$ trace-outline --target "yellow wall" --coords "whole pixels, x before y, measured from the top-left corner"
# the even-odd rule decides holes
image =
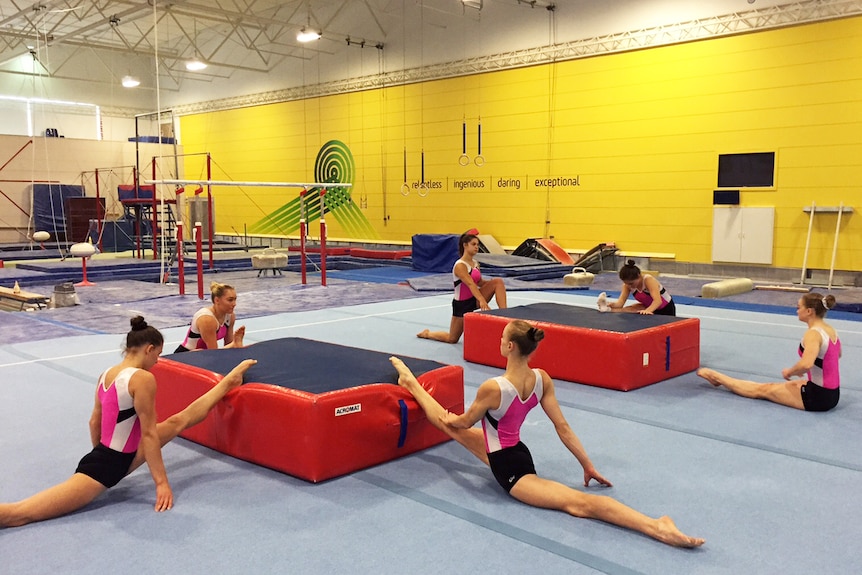
[[[705,263],[711,262],[713,195],[719,154],[776,151],[776,186],[768,190],[742,190],[742,206],[775,206],[774,266],[801,267],[809,218],[801,209],[815,201],[821,206],[851,205],[862,211],[862,17],[841,20],[520,69],[337,96],[182,117],[182,133],[185,152],[211,151],[217,179],[272,181],[310,181],[317,152],[328,140],[341,140],[351,149],[357,167],[353,198],[383,240],[409,240],[414,233],[457,233],[474,226],[506,245],[516,245],[528,237],[549,235],[568,250],[585,250],[599,242],[614,241],[623,251],[673,253],[678,261]],[[216,191],[217,230],[227,233],[251,224],[297,195],[295,191],[227,188]],[[862,270],[862,213],[844,217],[835,269]],[[816,217],[808,263],[813,269],[830,267],[836,215]],[[485,165],[460,166],[463,121],[467,126],[467,155],[476,156],[480,117]],[[413,188],[420,181],[422,149],[425,178],[432,188],[424,198]],[[536,180],[561,177],[578,182],[554,188]],[[402,196],[404,148],[410,194]],[[203,172],[189,159],[185,175],[196,177]],[[328,219],[331,237],[344,237],[342,229]]]

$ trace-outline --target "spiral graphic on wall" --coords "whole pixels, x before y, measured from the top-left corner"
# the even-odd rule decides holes
[[[352,186],[327,188],[323,203],[325,207],[324,213],[333,217],[349,237],[362,238],[377,238],[377,233],[352,198]],[[330,140],[321,147],[316,158],[314,168],[314,181],[320,183],[338,183],[353,184],[356,170],[352,153],[347,145],[337,140]],[[301,212],[300,196],[296,198],[261,219],[250,227],[249,232],[256,233],[283,235],[298,232]],[[319,219],[321,210],[321,188],[310,188],[305,196],[307,223]]]
[[[323,145],[318,153],[315,163],[314,172],[316,182],[335,183],[352,183],[354,179],[355,168],[352,154],[347,146],[338,140],[331,140]]]

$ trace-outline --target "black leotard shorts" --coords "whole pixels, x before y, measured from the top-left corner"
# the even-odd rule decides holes
[[[454,300],[453,298],[452,305],[453,313],[451,314],[455,317],[463,317],[467,313],[474,311],[480,307],[475,297],[464,300]]]
[[[135,452],[126,453],[116,451],[107,447],[99,443],[92,451],[81,459],[75,473],[81,473],[90,477],[108,488],[113,487],[128,474],[131,465],[135,457]]]
[[[802,402],[806,411],[819,412],[823,412],[831,410],[838,404],[840,392],[840,388],[830,389],[825,388],[810,381],[809,381],[801,387]]]
[[[652,313],[655,315],[676,316],[676,312],[675,305],[673,300],[671,300],[662,308],[656,310]]]
[[[532,457],[526,445],[520,441],[517,444],[488,454],[489,463],[493,474],[500,485],[501,485],[508,493],[521,477],[530,474],[536,474],[535,468]]]

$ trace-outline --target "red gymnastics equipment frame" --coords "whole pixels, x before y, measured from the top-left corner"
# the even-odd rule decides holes
[[[214,230],[212,194],[211,185],[206,185],[207,199],[207,224],[208,236],[207,240],[208,250],[208,259],[209,269],[214,269],[214,251],[213,247],[214,239]],[[174,157],[175,163],[179,157],[206,156],[206,180],[211,181],[212,165],[211,155],[210,152],[197,152],[199,153],[174,154],[168,157]],[[157,164],[158,156],[153,156],[151,162],[151,179],[144,182],[145,184],[149,184],[159,181],[168,182],[165,180],[157,180]],[[177,189],[175,189],[176,199],[176,203],[179,212],[180,206],[179,196],[184,192],[183,184],[177,184]],[[153,236],[153,242],[154,260],[156,258],[157,239],[155,233]],[[155,204],[154,204],[152,225],[155,230],[157,224],[156,217]],[[178,222],[182,220],[182,214],[178,213],[177,218]],[[197,190],[194,195],[198,195],[203,190]],[[194,221],[190,223],[194,227]]]
[[[326,233],[325,210],[325,195],[328,188],[352,187],[352,183],[328,183],[314,182],[310,183],[292,182],[261,182],[212,180],[208,179],[163,179],[159,180],[155,179],[146,180],[145,184],[159,185],[164,184],[179,186],[192,185],[207,186],[209,199],[211,196],[209,190],[211,186],[275,187],[286,188],[301,188],[300,195],[300,250],[302,283],[307,284],[307,271],[306,266],[307,248],[306,244],[307,236],[307,217],[305,201],[309,190],[313,188],[319,189],[320,199],[320,231],[321,285],[326,286]],[[210,228],[210,264],[212,268],[212,239],[213,227],[211,223]],[[211,202],[210,202],[209,214],[211,219]],[[197,260],[201,261],[200,252]]]

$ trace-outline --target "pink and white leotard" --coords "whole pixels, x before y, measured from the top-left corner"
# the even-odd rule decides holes
[[[520,429],[528,413],[541,401],[543,392],[543,381],[539,370],[533,369],[536,379],[533,390],[526,400],[522,402],[516,389],[509,380],[502,376],[495,377],[494,380],[498,383],[501,393],[501,402],[498,408],[487,411],[482,423],[487,453],[492,453],[518,444],[520,440]]]
[[[477,285],[481,280],[481,274],[478,267],[472,267],[464,261],[459,259],[454,265],[452,275],[453,275],[454,291],[453,299],[457,301],[463,301],[474,297],[468,286],[464,284],[460,278],[456,275],[455,270],[458,265],[462,264],[466,266],[470,276]]]
[[[106,388],[104,372],[99,379],[98,396],[102,408],[101,427],[101,444],[115,451],[125,453],[132,453],[137,451],[141,438],[141,426],[134,407],[134,401],[128,390],[130,379],[139,369],[131,367],[121,370],[113,381]]]
[[[840,338],[832,342],[827,332],[822,328],[814,328],[821,336],[821,343],[817,358],[812,367],[807,374],[807,380],[826,389],[838,389],[840,384],[839,364],[839,360],[841,353],[841,347]],[[801,342],[798,351],[800,358],[804,352],[804,348]]]

